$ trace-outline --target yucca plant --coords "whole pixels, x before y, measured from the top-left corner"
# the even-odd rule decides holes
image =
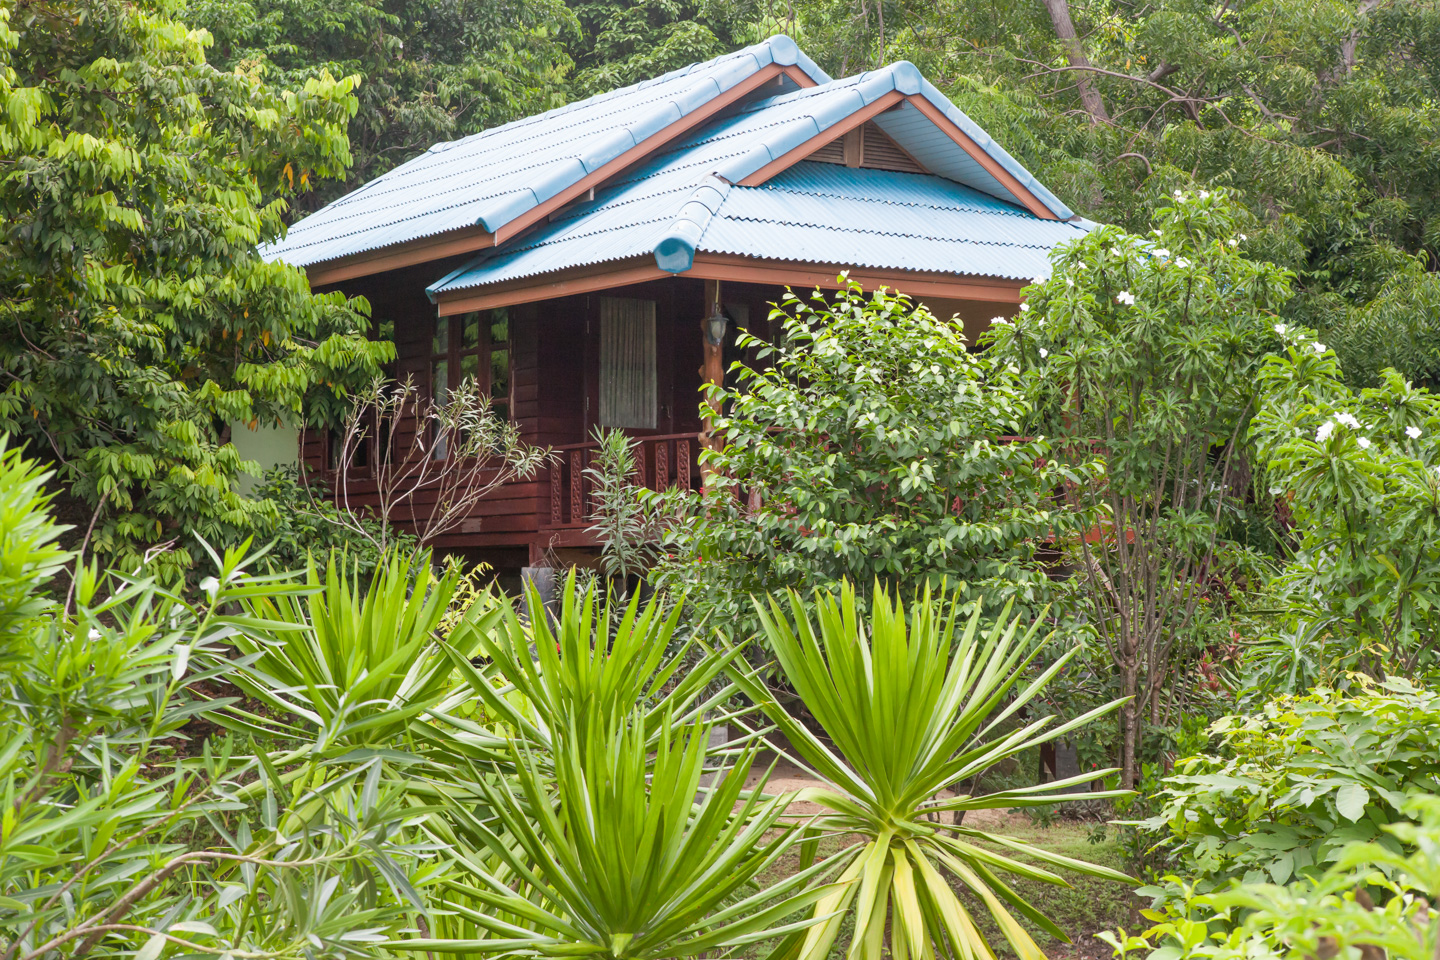
[[[642,604],[636,595],[621,607],[600,598],[595,584],[579,592],[573,569],[565,583],[562,610],[553,623],[537,592],[527,594],[528,618],[523,620],[507,607],[495,619],[469,618],[454,631],[448,649],[457,672],[484,707],[490,726],[443,714],[450,728],[433,727],[425,733],[442,746],[473,760],[509,764],[508,736],[518,737],[543,755],[552,745],[556,725],[563,722],[588,723],[593,717],[613,726],[639,709],[646,736],[657,737],[663,716],[682,726],[707,715],[716,724],[730,718],[718,711],[733,694],[724,670],[739,651],[717,652],[707,649],[694,633],[680,640],[676,635],[683,602],[669,608],[657,597]],[[472,654],[485,663],[477,667],[469,661]]]
[[[452,568],[438,576],[432,574],[429,553],[396,552],[382,559],[371,578],[363,577],[338,554],[331,554],[322,579],[315,562],[308,564],[307,588],[301,596],[255,596],[244,600],[244,614],[227,619],[236,632],[232,642],[242,654],[253,655],[238,664],[229,679],[270,708],[317,727],[321,744],[372,745],[391,743],[417,717],[432,709],[444,709],[446,696],[456,690],[453,661],[440,648],[436,631],[456,589],[459,571]],[[265,735],[300,735],[300,726],[232,709],[223,722],[235,728]],[[498,605],[484,600],[471,604],[468,638],[492,628],[499,618]],[[458,655],[468,652],[462,638]]]
[[[753,744],[741,751],[733,768],[716,770],[705,765],[710,724],[702,722],[679,727],[665,710],[654,734],[647,734],[642,712],[615,721],[592,710],[585,723],[570,716],[554,741],[553,761],[542,766],[523,740],[510,744],[515,775],[479,781],[485,804],[476,811],[454,810],[455,830],[488,856],[456,855],[449,893],[431,906],[437,929],[471,935],[392,941],[388,948],[433,953],[655,960],[724,955],[747,943],[783,937],[816,921],[802,917],[816,901],[833,894],[833,887],[813,882],[829,866],[822,861],[758,892],[753,885],[792,846],[796,827],[781,823],[789,797],[766,798],[744,786],[757,750]],[[718,778],[712,787],[701,786],[707,772]]]
[[[763,628],[780,670],[833,744],[828,745],[780,706],[754,670],[734,669],[734,680],[787,739],[799,761],[826,784],[798,794],[829,811],[813,826],[834,835],[858,835],[865,840],[832,856],[842,885],[815,904],[813,914],[832,918],[784,941],[773,955],[794,960],[824,960],[831,951],[846,913],[854,914],[855,927],[846,957],[880,960],[888,926],[891,957],[988,959],[995,956],[954,887],[966,889],[981,901],[1021,960],[1044,958],[1015,913],[1064,941],[1066,934],[1004,882],[1003,875],[1065,885],[1060,875],[977,844],[981,839],[1045,865],[1132,883],[1114,870],[1062,856],[1017,840],[943,822],[943,813],[1119,796],[1122,790],[1066,795],[1062,791],[1113,773],[1102,769],[1059,782],[971,797],[960,786],[1003,760],[1057,737],[1119,707],[1119,700],[1057,726],[1049,716],[1005,732],[1004,727],[1074,655],[1073,649],[1028,682],[1022,682],[1041,649],[1039,621],[1023,631],[1007,606],[999,620],[982,632],[979,608],[961,625],[957,601],[925,592],[911,605],[908,624],[904,604],[877,586],[868,624],[862,618],[853,588],[846,584],[838,596],[818,592],[812,607],[791,591],[787,611],[775,598],[758,607]]]

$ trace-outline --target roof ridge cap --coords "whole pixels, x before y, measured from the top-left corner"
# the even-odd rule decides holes
[[[724,202],[734,184],[722,176],[713,173],[707,175],[694,190],[654,247],[653,253],[657,267],[671,273],[680,273],[692,268],[697,246],[707,227]]]

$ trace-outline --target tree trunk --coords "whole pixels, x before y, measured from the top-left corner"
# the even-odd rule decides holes
[[[1072,22],[1067,0],[1044,0],[1057,36],[1065,50],[1070,67],[1076,68],[1077,88],[1083,106],[1094,121],[1105,122],[1109,120],[1108,113],[1088,71],[1091,65]]]
[[[1121,754],[1120,758],[1121,776],[1121,787],[1132,790],[1139,779],[1136,757],[1139,736],[1140,712],[1135,698],[1138,691],[1138,668],[1133,649],[1126,650],[1122,647],[1124,661],[1121,666],[1121,696],[1131,698],[1121,707],[1120,715]],[[1133,640],[1121,641],[1126,647],[1133,646]]]
[[[1340,69],[1336,71],[1335,78],[1337,80],[1352,72],[1356,63],[1356,53],[1361,30],[1360,19],[1368,14],[1380,5],[1380,0],[1361,0],[1356,10],[1355,21],[1347,38],[1342,42],[1340,50]]]

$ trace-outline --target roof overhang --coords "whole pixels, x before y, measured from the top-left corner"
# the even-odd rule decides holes
[[[678,274],[659,268],[653,257],[646,256],[565,270],[483,288],[451,291],[435,295],[438,316],[448,316],[611,289],[676,276],[813,289],[840,289],[840,273],[871,290],[884,286],[912,296],[1012,304],[1021,302],[1020,292],[1029,281],[967,276],[921,271],[864,269],[718,254],[698,253],[690,269]]]

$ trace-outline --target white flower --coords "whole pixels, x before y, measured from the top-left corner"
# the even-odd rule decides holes
[[[991,319],[992,325],[1001,325],[1008,324],[1009,320],[1003,316],[997,316]]]
[[[1078,269],[1084,270],[1088,269],[1087,265],[1083,262],[1077,262]]]
[[[1248,240],[1248,236],[1243,233],[1239,235],[1239,240],[1243,242]]]
[[[1176,258],[1176,265],[1182,268],[1187,268],[1191,265],[1187,258]]]
[[[1325,443],[1333,433],[1334,427],[1334,423],[1326,420],[1317,430],[1315,439],[1317,443]]]
[[[1276,333],[1283,336],[1288,328],[1284,323],[1274,325],[1274,329]]]
[[[1164,248],[1160,248],[1155,251],[1155,256],[1162,258],[1168,258],[1170,255],[1170,251]]]
[[[1028,312],[1030,309],[1030,305],[1027,303],[1022,303],[1019,308],[1021,312]]]
[[[1033,277],[1031,281],[1031,285],[1041,285],[1046,282],[1046,278],[1038,275]]]
[[[1040,357],[1043,359],[1047,358],[1049,354],[1048,350],[1044,348],[1040,348],[1039,353]]]
[[[1421,428],[1412,425],[1406,428],[1406,435],[1412,439],[1418,439],[1422,434]]]
[[[1200,199],[1204,200],[1209,198],[1210,195],[1208,191],[1202,190],[1199,193]]]
[[[1129,306],[1133,306],[1135,302],[1135,298],[1133,294],[1127,291],[1122,291],[1116,296],[1117,302]]]
[[[1336,422],[1347,426],[1353,429],[1360,429],[1360,423],[1357,418],[1347,412],[1336,414],[1334,418]]]
[[[1233,248],[1238,246],[1239,241],[1235,238],[1231,238],[1228,242],[1229,246]]]
[[[1324,354],[1328,348],[1324,344],[1317,341],[1311,344],[1312,349],[1318,354]]]
[[[1073,287],[1074,283],[1072,278],[1066,276],[1066,287]]]
[[[1183,194],[1181,190],[1177,189],[1173,193],[1174,198],[1178,200],[1183,200]]]
[[[1356,439],[1358,444],[1362,449],[1368,449],[1371,445],[1371,441],[1367,438],[1362,436]]]

